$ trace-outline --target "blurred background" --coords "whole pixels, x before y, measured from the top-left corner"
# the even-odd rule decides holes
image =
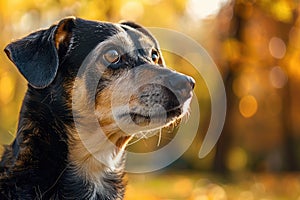
[[[203,79],[186,60],[165,51],[166,62],[175,69],[194,77],[198,83],[195,89],[201,111],[201,118],[198,133],[193,143],[183,156],[167,168],[154,173],[142,174],[130,174],[126,200],[145,199],[158,200],[163,199],[222,200],[291,199],[300,200],[300,119],[300,6],[297,0],[212,0],[206,1],[194,0],[29,0],[12,0],[8,1],[0,1],[0,50],[12,40],[22,37],[34,30],[47,27],[64,17],[72,15],[88,19],[117,22],[124,19],[135,21],[147,27],[163,27],[178,31],[191,37],[204,47],[217,65],[223,78],[227,96],[227,116],[222,134],[217,144],[210,154],[203,159],[199,159],[197,155],[208,127],[210,116],[210,98]],[[0,145],[10,144],[14,137],[21,103],[27,86],[25,81],[2,50],[0,54]],[[157,148],[157,138],[140,141],[129,147],[135,151],[145,152],[165,146],[175,135],[166,130],[162,137],[161,145]],[[0,154],[4,149],[0,146]]]

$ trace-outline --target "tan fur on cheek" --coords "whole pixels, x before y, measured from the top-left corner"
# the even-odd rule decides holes
[[[113,136],[117,135],[121,136],[120,130],[115,121],[114,118],[112,111],[112,104],[111,100],[112,96],[112,91],[111,87],[108,87],[101,91],[96,98],[95,113],[97,117],[101,128],[107,136],[107,137],[113,141],[112,142],[116,143],[116,140],[112,140],[113,138]]]
[[[86,147],[82,142],[78,135],[75,135],[69,143],[69,159],[75,169],[74,169],[76,173],[85,178],[94,180],[101,172],[105,167],[104,165],[95,159],[94,159],[92,154],[88,151]]]
[[[104,170],[120,168],[119,164],[122,157],[126,145],[131,138],[129,137],[123,137],[118,128],[116,127],[112,117],[111,110],[109,90],[104,89],[101,93],[100,97],[96,97],[96,105],[88,105],[87,99],[88,93],[85,84],[85,80],[82,78],[77,78],[72,93],[73,100],[72,107],[73,111],[76,111],[76,115],[74,118],[79,117],[79,122],[80,130],[76,129],[76,127],[70,128],[69,151],[69,161],[71,162],[75,172],[86,179],[98,180]],[[94,109],[90,109],[94,106]],[[99,127],[100,129],[94,128]]]

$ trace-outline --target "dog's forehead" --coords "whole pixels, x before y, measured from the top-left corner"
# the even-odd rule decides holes
[[[90,21],[77,18],[75,21],[75,25],[73,31],[72,29],[73,36],[71,39],[70,49],[68,53],[69,58],[72,58],[72,63],[81,63],[88,54],[92,51],[96,49],[101,50],[101,46],[109,45],[109,43],[119,46],[126,52],[132,52],[136,50],[154,48],[159,49],[157,42],[151,34],[146,34],[142,31],[140,29],[119,23],[104,22],[98,21]]]
[[[129,45],[132,51],[132,48],[138,49],[143,48],[141,49],[149,48],[153,48],[153,47],[157,48],[157,45],[155,40],[142,32],[138,29],[130,27],[126,25],[120,24],[114,24],[116,27],[118,31],[118,32],[110,37],[112,40],[116,40],[122,42],[124,46],[125,44]]]

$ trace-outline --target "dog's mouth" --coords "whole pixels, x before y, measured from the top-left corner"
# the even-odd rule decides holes
[[[114,114],[114,118],[117,124],[122,131],[130,135],[134,134],[141,132],[146,132],[160,129],[171,124],[184,116],[188,111],[190,103],[192,96],[192,90],[188,91],[186,95],[176,94],[176,90],[173,91],[167,87],[160,84],[153,83],[149,84],[145,84],[137,89],[136,92],[130,95],[129,99],[125,101],[119,100],[121,102],[113,109]]]
[[[183,112],[182,107],[183,106],[179,106],[177,107],[164,112],[160,112],[154,113],[149,114],[149,111],[147,114],[143,113],[135,112],[136,111],[131,111],[128,113],[123,113],[119,115],[118,114],[118,119],[120,119],[125,118],[129,116],[133,122],[137,125],[142,126],[146,126],[150,124],[152,120],[158,121],[156,120],[167,121],[165,122],[170,121],[173,119],[181,116]]]
[[[165,68],[160,68],[157,66],[148,65],[135,68],[129,71],[126,75],[116,78],[110,87],[105,88],[105,92],[102,91],[97,97],[100,112],[98,113],[100,124],[125,134],[126,135],[135,135],[141,132],[147,132],[161,129],[172,124],[172,123],[183,117],[188,111],[193,94],[194,82],[192,78],[170,70]],[[101,108],[106,102],[108,109],[105,111]]]
[[[139,113],[135,112],[130,112],[129,114],[132,120],[136,125],[143,126],[147,126],[151,124],[151,122],[159,124],[166,124],[171,121],[172,121],[177,118],[178,118],[182,115],[183,111],[182,110],[182,106],[178,106],[175,108],[171,109],[164,112],[160,112],[148,114]]]
[[[179,118],[182,114],[186,112],[183,108],[185,108],[186,101],[189,105],[189,100],[191,96],[184,100],[177,96],[168,88],[164,86],[157,84],[148,84],[141,87],[137,95],[132,95],[129,105],[129,111],[128,113],[133,123],[136,125],[146,128],[148,127],[153,128],[153,126],[163,126],[174,120],[175,118]]]
[[[179,120],[188,113],[191,97],[184,102],[184,103],[174,106],[171,108],[165,109],[162,105],[158,104],[149,109],[141,106],[133,107],[126,112],[123,112],[118,115],[117,118],[120,123],[118,124],[128,124],[124,127],[126,130],[130,130],[129,134],[135,134],[142,131],[143,132],[151,130],[158,130],[171,124]]]

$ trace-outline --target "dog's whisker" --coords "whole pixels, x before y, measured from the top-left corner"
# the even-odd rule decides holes
[[[190,103],[195,82],[192,78],[167,68],[165,64],[156,39],[141,26],[132,22],[126,22],[118,24],[90,21],[73,17],[69,17],[46,29],[39,30],[11,43],[5,47],[5,51],[9,58],[16,66],[29,84],[20,113],[17,134],[10,134],[16,137],[12,145],[5,147],[5,153],[1,161],[0,172],[0,199],[16,196],[22,199],[27,197],[38,200],[46,198],[65,199],[93,199],[104,197],[112,200],[124,198],[125,185],[123,179],[125,171],[125,148],[143,140],[142,146],[148,148],[150,138],[154,140],[153,148],[158,147],[163,144],[164,130],[173,131],[183,118],[187,119],[189,115],[188,107]],[[29,180],[24,181],[25,175]]]
[[[144,139],[148,139],[147,132],[148,131],[142,131],[139,133],[143,136],[140,138]]]
[[[160,129],[158,135],[158,139],[157,146],[158,148],[161,142],[162,136],[162,129]]]
[[[135,144],[143,139],[142,136],[141,138],[137,138],[136,140],[132,142],[127,144],[127,147],[132,145]]]
[[[190,116],[190,112],[188,110],[187,113],[182,117],[183,123],[187,123],[188,120]]]
[[[10,131],[8,131],[8,134],[11,136],[15,137],[15,135]]]

